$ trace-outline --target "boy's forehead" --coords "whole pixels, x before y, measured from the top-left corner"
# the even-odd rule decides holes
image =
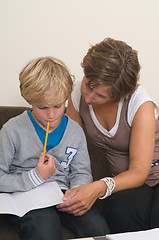
[[[53,107],[59,105],[61,105],[65,103],[65,100],[59,99],[61,100],[55,99],[56,100],[52,99],[49,101],[50,100],[42,102],[38,104],[38,106],[43,107]]]
[[[59,95],[51,93],[49,94],[44,96],[44,100],[43,103],[46,104],[50,105],[59,104],[65,101],[64,97],[59,94]]]

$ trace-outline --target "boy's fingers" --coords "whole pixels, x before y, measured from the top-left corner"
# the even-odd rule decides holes
[[[39,163],[43,163],[45,159],[45,154],[43,152],[40,154]]]

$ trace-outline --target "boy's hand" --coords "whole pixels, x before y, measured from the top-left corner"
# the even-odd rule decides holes
[[[40,156],[39,161],[37,165],[37,169],[41,177],[45,180],[51,176],[53,173],[54,175],[55,169],[55,163],[54,158],[53,156],[49,154],[45,154],[42,152]]]

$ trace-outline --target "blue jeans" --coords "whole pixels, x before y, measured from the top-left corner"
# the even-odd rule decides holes
[[[11,215],[6,215],[7,221],[14,226],[18,234],[22,240],[62,240],[62,236],[61,225],[66,227],[75,233],[76,237],[83,237],[100,236],[105,235],[109,232],[108,227],[105,220],[96,210],[92,208],[88,212],[81,216],[74,216],[70,214],[65,213],[58,211],[54,206],[52,207],[34,210],[29,212],[25,215],[23,217],[19,217]]]

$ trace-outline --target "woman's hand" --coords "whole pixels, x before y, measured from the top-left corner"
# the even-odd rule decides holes
[[[75,216],[80,216],[82,215],[89,210],[96,200],[98,198],[104,195],[106,191],[106,184],[102,181],[95,181],[95,182],[77,187],[76,188],[67,190],[63,198],[64,203],[57,205],[58,210],[61,211],[66,212]]]
[[[37,165],[37,169],[41,177],[45,180],[54,174],[55,170],[55,163],[54,158],[53,156],[49,154],[45,154],[42,152],[40,156],[39,161]]]

